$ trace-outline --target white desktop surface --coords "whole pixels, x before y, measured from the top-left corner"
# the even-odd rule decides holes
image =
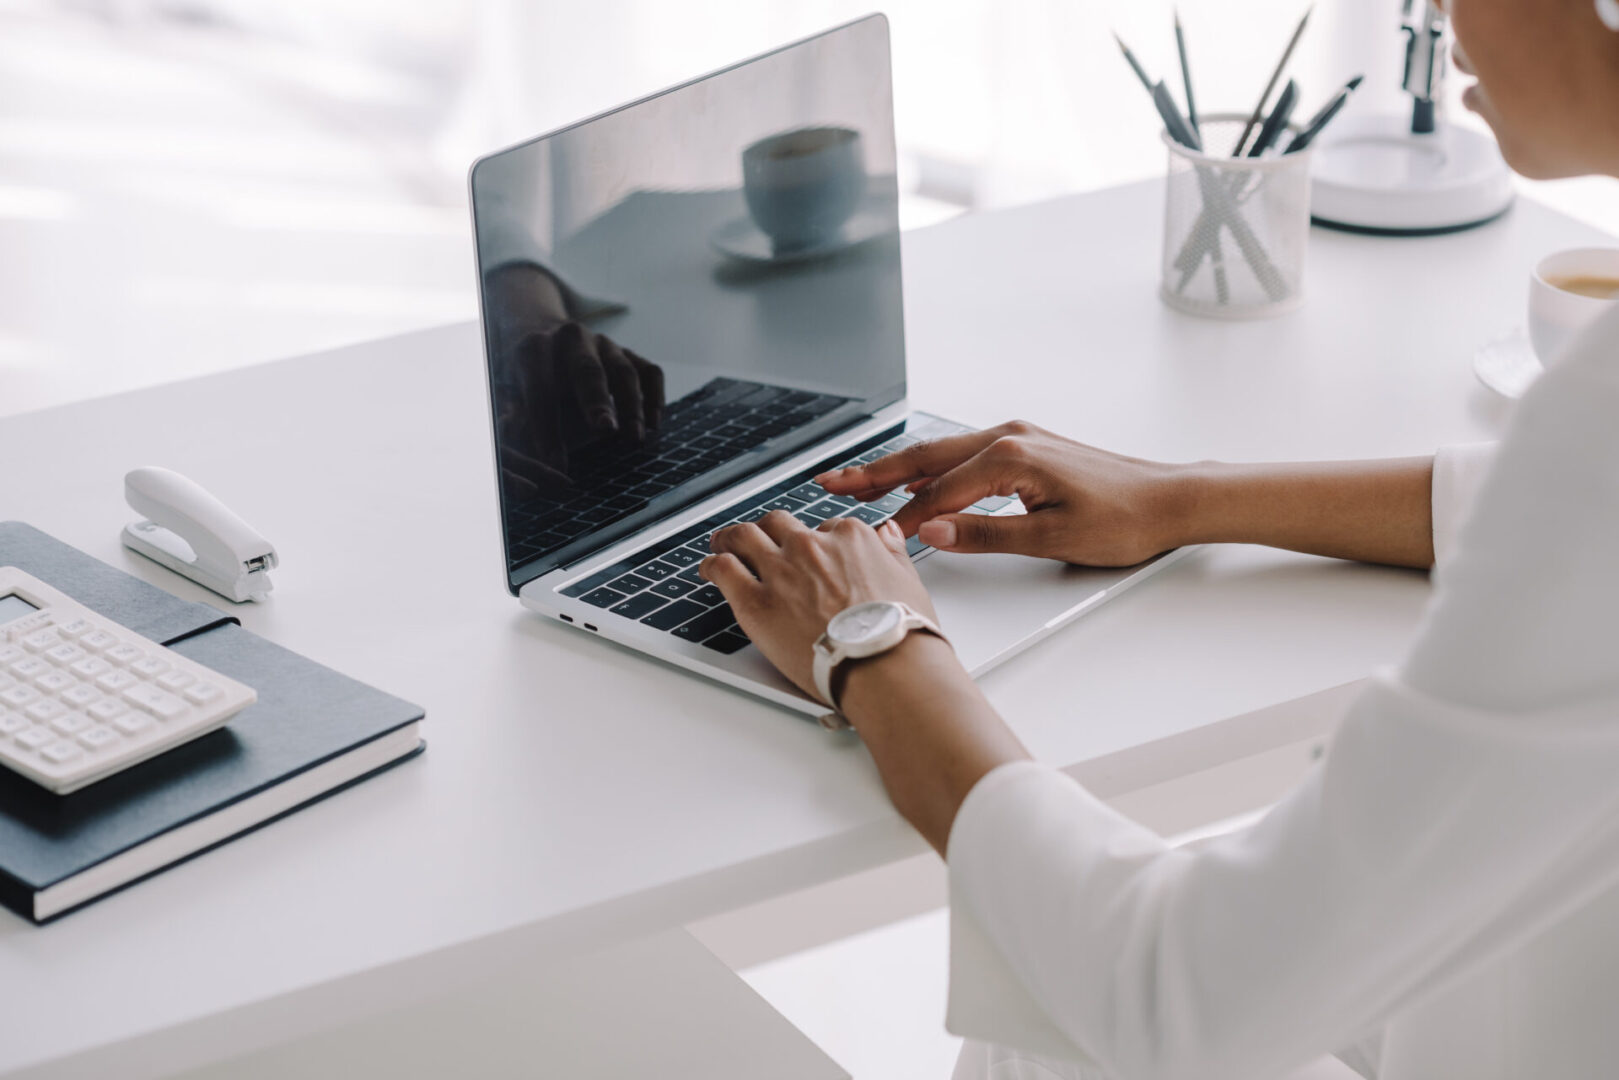
[[[155,1076],[410,1003],[509,966],[592,950],[917,852],[922,846],[892,811],[858,742],[524,612],[503,589],[479,338],[466,324],[0,421],[0,479],[0,510],[186,597],[228,604],[120,548],[123,472],[140,463],[172,466],[212,489],[273,540],[283,558],[269,603],[231,608],[251,630],[426,707],[426,755],[42,929],[0,912],[0,1076]],[[1552,249],[1612,241],[1532,202],[1481,232],[1408,242],[1314,233],[1304,309],[1274,321],[1230,325],[1173,314],[1156,297],[1161,186],[1148,183],[950,223],[906,236],[907,318],[913,404],[976,425],[1017,415],[1105,447],[1163,458],[1269,459],[1429,453],[1436,444],[1497,436],[1507,409],[1472,379],[1471,349],[1519,321],[1529,266]],[[1426,575],[1233,547],[1197,554],[988,676],[985,688],[1035,754],[1064,767],[1160,739],[1143,754],[1172,755],[1175,739],[1217,720],[1354,679],[1401,653],[1428,593]]]

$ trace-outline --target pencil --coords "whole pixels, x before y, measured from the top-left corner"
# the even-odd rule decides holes
[[[1188,120],[1192,130],[1201,137],[1201,129],[1196,105],[1183,28],[1177,8],[1174,13],[1175,31],[1187,106]]]
[[[1154,89],[1154,82],[1148,75],[1133,53],[1125,44],[1115,30],[1113,35],[1127,61],[1146,90],[1151,94]]]
[[[1241,157],[1245,146],[1255,127],[1259,125],[1264,117],[1267,104],[1301,39],[1313,11],[1313,6],[1306,11],[1262,95],[1252,115],[1245,126],[1233,152],[1232,157]]]

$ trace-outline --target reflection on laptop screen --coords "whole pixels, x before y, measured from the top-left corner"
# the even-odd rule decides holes
[[[887,24],[875,16],[485,159],[473,169],[471,181],[508,570],[512,589],[555,567],[570,564],[657,519],[869,415],[905,395],[901,281]]]

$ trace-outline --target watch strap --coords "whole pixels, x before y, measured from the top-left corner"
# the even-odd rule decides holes
[[[948,643],[948,638],[934,621],[902,602],[895,602],[901,613],[901,621],[897,628],[899,632],[890,643],[873,651],[855,656],[842,647],[833,643],[829,635],[825,633],[815,643],[812,667],[812,674],[817,694],[822,702],[831,708],[840,719],[842,714],[831,685],[837,670],[845,661],[852,659],[865,659],[885,654],[898,646],[914,631],[920,630],[933,634]],[[844,722],[840,726],[849,726]]]

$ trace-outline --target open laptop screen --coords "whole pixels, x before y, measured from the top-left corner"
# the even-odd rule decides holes
[[[901,280],[887,21],[873,16],[484,159],[473,167],[471,185],[510,588],[568,564],[899,399],[905,391]]]

